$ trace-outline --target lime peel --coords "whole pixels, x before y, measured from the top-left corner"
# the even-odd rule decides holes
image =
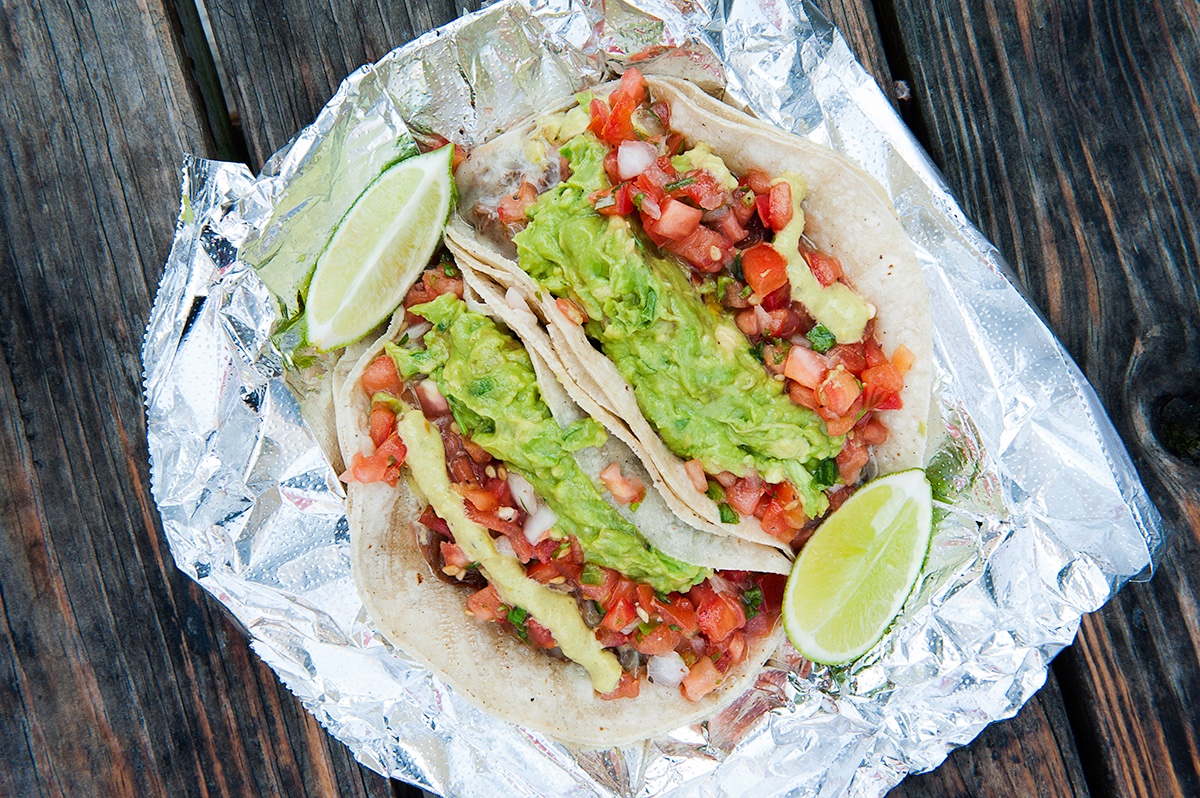
[[[929,482],[922,470],[912,469],[881,477],[862,487],[823,523],[801,552],[792,569],[784,595],[783,616],[786,634],[800,653],[814,662],[833,665],[848,663],[870,650],[881,638],[913,590],[928,551],[932,527],[932,496]]]
[[[350,207],[317,260],[306,299],[305,316],[309,343],[326,352],[360,339],[391,314],[399,304],[437,246],[453,204],[454,186],[451,171],[453,147],[449,145],[429,153],[397,162],[379,174]]]

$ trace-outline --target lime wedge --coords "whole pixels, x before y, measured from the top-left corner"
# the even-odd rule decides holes
[[[432,152],[399,162],[382,172],[362,193],[347,212],[318,259],[308,291],[305,314],[309,342],[321,350],[330,350],[358,340],[393,312],[431,256],[441,236],[450,210],[454,193],[451,166],[453,146],[448,145]]]
[[[842,664],[854,660],[873,647],[898,613],[913,588],[927,554],[931,534],[932,500],[930,486],[922,470],[914,469],[891,474],[868,483],[829,516],[803,548],[791,571],[784,596],[783,615],[786,633],[799,652],[812,661],[825,664]]]

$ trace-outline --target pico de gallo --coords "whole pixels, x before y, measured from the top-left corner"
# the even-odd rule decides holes
[[[905,375],[914,357],[902,344],[888,358],[874,334],[874,308],[852,290],[838,258],[818,250],[803,234],[804,181],[794,174],[770,175],[756,169],[736,176],[703,141],[685,150],[684,136],[671,128],[671,105],[651,97],[646,81],[636,69],[628,69],[607,99],[580,94],[580,106],[539,127],[557,183],[539,175],[521,179],[519,189],[495,206],[473,208],[482,226],[502,225],[516,243],[520,266],[555,296],[564,316],[581,326],[632,385],[643,413],[684,463],[694,488],[718,503],[723,523],[737,523],[753,515],[766,533],[799,549],[825,516],[845,500],[860,481],[872,447],[888,440],[888,429],[879,411],[901,409]],[[681,331],[698,336],[699,347],[682,355]],[[722,423],[734,424],[756,412],[758,421],[715,433]],[[714,363],[708,384],[695,374],[709,367],[704,358]],[[789,455],[783,441],[808,440]],[[751,378],[744,367],[750,362],[766,379]],[[701,421],[713,423],[702,435],[690,433]],[[690,297],[672,294],[682,280]],[[726,400],[713,386],[740,394]],[[673,367],[678,373],[669,385],[662,382]],[[731,454],[721,459],[719,439]],[[764,425],[777,427],[756,439]],[[732,328],[743,341],[729,341]]]
[[[446,474],[467,518],[487,529],[496,551],[519,562],[525,579],[570,598],[597,645],[621,666],[616,686],[601,693],[602,699],[636,698],[644,679],[678,689],[691,702],[715,690],[758,641],[771,634],[778,620],[785,577],[736,571],[713,572],[677,561],[653,549],[617,507],[636,508],[647,487],[613,462],[597,476],[611,500],[580,469],[571,452],[603,442],[603,431],[590,419],[560,429],[539,394],[529,356],[514,338],[488,318],[468,310],[462,301],[463,283],[452,262],[429,267],[404,299],[410,325],[404,336],[368,365],[359,384],[371,401],[369,428],[375,454],[356,454],[342,480],[397,484],[409,450],[398,429],[398,412],[416,406],[441,437]],[[430,504],[418,520],[418,539],[424,556],[436,577],[463,588],[465,611],[555,658],[566,658],[558,636],[571,633],[556,615],[505,602],[491,575],[460,546],[454,529]]]

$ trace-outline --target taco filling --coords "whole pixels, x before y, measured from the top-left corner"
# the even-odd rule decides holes
[[[639,409],[670,450],[684,461],[693,487],[718,504],[722,523],[735,524],[753,516],[769,536],[799,549],[826,514],[849,496],[869,459],[869,447],[886,442],[889,432],[877,411],[898,409],[912,352],[901,344],[888,358],[874,334],[875,308],[853,290],[836,258],[818,251],[804,236],[805,181],[796,174],[734,173],[703,141],[683,150],[684,137],[670,128],[671,106],[650,97],[644,77],[630,68],[606,100],[580,94],[578,107],[541,119],[526,147],[542,165],[521,179],[521,188],[495,205],[477,203],[472,210],[480,230],[512,240],[520,268],[556,298],[560,312],[583,329],[633,389]]]
[[[409,330],[366,367],[358,386],[370,399],[370,435],[376,449],[373,455],[355,454],[344,481],[397,483],[404,465],[426,503],[417,528],[421,550],[436,576],[462,588],[465,611],[553,657],[573,660],[588,670],[594,690],[609,699],[638,696],[642,677],[677,688],[691,702],[714,690],[753,644],[770,635],[777,623],[783,580],[781,576],[700,568],[670,557],[649,544],[634,523],[647,487],[614,463],[599,473],[599,485],[581,467],[574,453],[604,444],[605,430],[589,417],[561,427],[543,400],[529,352],[508,331],[465,305],[462,282],[451,264],[428,269],[406,298]]]

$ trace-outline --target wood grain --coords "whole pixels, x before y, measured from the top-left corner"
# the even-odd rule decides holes
[[[229,88],[242,129],[251,168],[257,171],[265,160],[314,119],[347,74],[425,32],[479,6],[478,0],[456,3],[452,0],[413,0],[388,3],[315,0],[212,0],[206,3],[217,46],[228,76]]]
[[[1056,666],[1069,714],[1085,752],[1084,767],[1093,795],[1200,795],[1196,697],[1200,692],[1200,635],[1196,620],[1197,575],[1200,571],[1200,468],[1181,440],[1196,434],[1198,420],[1177,409],[1193,406],[1200,389],[1200,279],[1195,264],[1200,245],[1200,175],[1194,146],[1200,139],[1200,105],[1193,76],[1200,73],[1200,12],[1193,2],[1057,2],[896,4],[895,9],[926,131],[927,145],[967,210],[1013,265],[1026,289],[1098,390],[1153,497],[1174,531],[1158,574],[1150,584],[1130,586],[1099,614],[1086,619],[1077,644]],[[1165,442],[1157,436],[1167,427],[1180,434]]]
[[[216,154],[229,133],[212,129],[221,119],[204,105],[205,89],[197,83],[207,55],[195,52],[195,9],[164,4],[30,3],[0,5],[0,72],[6,81],[0,111],[4,158],[0,158],[0,348],[0,457],[6,465],[0,484],[0,762],[0,795],[388,795],[388,782],[362,770],[248,651],[243,637],[171,562],[150,496],[139,356],[141,337],[178,209],[179,169],[184,153]]]

